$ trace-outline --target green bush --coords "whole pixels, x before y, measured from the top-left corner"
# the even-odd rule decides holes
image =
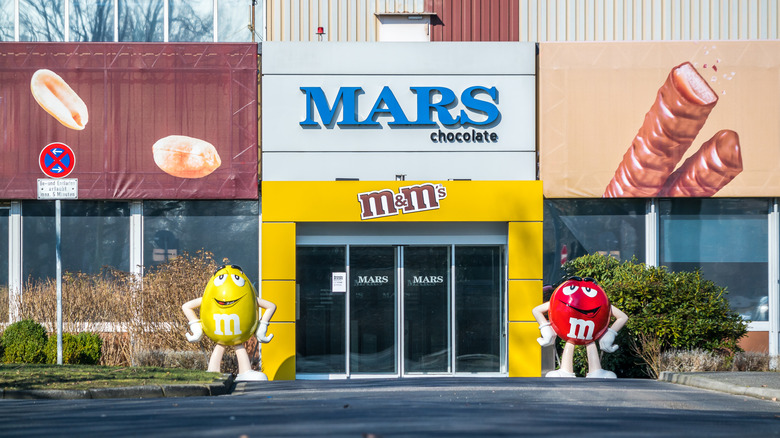
[[[3,349],[3,363],[44,363],[46,358],[44,350],[47,340],[47,336],[45,328],[38,323],[32,320],[27,319],[10,324],[3,333],[0,343],[2,343]]]
[[[672,272],[664,267],[652,267],[632,261],[621,262],[613,257],[594,254],[576,258],[562,266],[568,276],[592,277],[601,285],[613,305],[627,314],[629,318],[624,328],[619,332],[616,343],[620,347],[614,354],[602,353],[602,367],[614,371],[619,377],[656,377],[661,353],[671,350],[690,350],[697,349],[732,356],[740,350],[738,340],[747,333],[747,325],[738,314],[730,309],[725,289],[701,277],[700,272]],[[587,360],[584,348],[578,348],[575,354],[574,370],[584,375],[587,371]]]
[[[92,333],[80,333],[75,335],[68,333],[63,333],[62,338],[62,348],[63,364],[95,365],[99,363],[101,356],[102,340],[98,334]],[[53,335],[49,337],[45,350],[47,362],[51,364],[57,363],[57,336]]]

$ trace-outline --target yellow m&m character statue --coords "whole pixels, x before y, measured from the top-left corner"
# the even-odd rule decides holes
[[[220,372],[222,358],[225,350],[225,346],[234,346],[238,362],[238,370],[237,381],[267,380],[267,376],[261,372],[252,370],[250,360],[246,349],[242,344],[255,335],[260,343],[269,343],[274,334],[267,334],[268,324],[276,309],[276,305],[266,300],[259,298],[253,286],[240,267],[235,265],[221,266],[210,279],[202,297],[189,301],[183,305],[182,309],[189,321],[190,333],[184,334],[189,342],[199,342],[204,333],[217,343],[209,361],[208,371]],[[200,319],[194,310],[200,306]],[[260,318],[260,308],[265,310]]]

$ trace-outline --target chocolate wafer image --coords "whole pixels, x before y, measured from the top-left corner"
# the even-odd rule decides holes
[[[655,101],[645,116],[643,123],[605,190],[603,197],[654,197],[658,196],[667,180],[700,131],[718,100],[718,96],[690,63],[686,62],[673,68],[657,93]]]
[[[730,130],[721,130],[706,142],[702,146],[697,152],[686,160],[667,180],[659,195],[661,197],[709,197],[716,193],[738,175],[742,170],[742,160],[738,134]]]

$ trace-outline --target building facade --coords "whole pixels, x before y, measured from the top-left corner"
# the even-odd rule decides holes
[[[0,0],[0,71],[15,81],[0,81],[5,102],[19,101],[19,72],[58,67],[75,72],[97,98],[108,83],[114,96],[135,95],[137,107],[166,109],[164,102],[204,105],[196,90],[206,88],[208,66],[186,58],[209,53],[212,42],[235,44],[232,51],[212,54],[232,60],[240,51],[255,78],[231,81],[231,67],[222,70],[220,113],[251,110],[230,120],[177,112],[166,123],[130,118],[119,110],[89,123],[102,129],[77,150],[79,165],[79,200],[63,202],[63,270],[97,272],[105,265],[137,274],[180,253],[205,249],[240,263],[265,297],[280,304],[272,326],[278,338],[263,350],[264,365],[274,379],[433,374],[540,375],[543,367],[530,308],[541,301],[541,285],[559,280],[561,262],[595,251],[679,270],[700,269],[705,277],[727,286],[732,307],[750,321],[745,348],[778,354],[780,317],[780,219],[772,165],[778,139],[777,113],[771,103],[756,104],[756,96],[777,95],[778,3],[770,0],[665,2],[469,1],[283,1],[251,2],[151,0],[105,2]],[[742,171],[713,195],[645,195],[608,198],[603,193],[671,67],[689,60],[720,98],[683,162],[720,129],[739,133]],[[22,295],[26,280],[54,277],[54,204],[35,197],[35,180],[43,175],[37,156],[50,133],[70,132],[50,120],[33,145],[34,153],[19,154],[14,145],[23,138],[11,128],[46,119],[17,120],[18,106],[6,106],[0,194],[0,255],[0,289]],[[113,178],[117,174],[141,174],[149,159],[101,152],[81,162],[86,147],[153,143],[169,128],[207,138],[208,126],[229,126],[230,138],[209,141],[230,144],[229,158],[203,187]],[[150,73],[193,81],[191,90],[169,91],[132,77]],[[132,63],[107,65],[105,52],[125,53]],[[146,127],[135,138],[124,125],[132,121]],[[207,232],[228,221],[233,225],[220,236]],[[98,73],[119,78],[116,83],[97,81]],[[165,68],[152,60],[180,58]],[[100,231],[85,237],[84,226]]]

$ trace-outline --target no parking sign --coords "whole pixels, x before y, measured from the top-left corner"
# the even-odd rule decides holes
[[[72,149],[63,143],[55,142],[44,147],[39,156],[39,165],[43,173],[47,176],[53,178],[64,178],[72,172],[75,166],[75,155]]]

